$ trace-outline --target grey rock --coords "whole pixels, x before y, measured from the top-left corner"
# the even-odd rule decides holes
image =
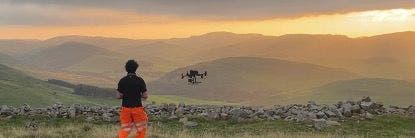
[[[75,118],[76,116],[76,110],[75,106],[71,106],[69,109],[69,117],[71,118]]]
[[[351,108],[351,112],[354,113],[361,113],[361,107],[358,105],[353,105]]]
[[[327,127],[328,125],[327,124],[327,120],[323,119],[313,119],[313,125],[315,129],[320,130],[321,130]]]
[[[316,115],[317,118],[319,119],[323,118],[327,118],[325,113],[321,111],[319,111]]]
[[[185,112],[185,109],[183,107],[179,106],[176,111],[177,112],[175,112],[177,116],[183,116]]]
[[[1,106],[0,115],[4,114],[2,115],[8,115],[12,113],[11,107],[10,109],[7,105],[3,105]]]
[[[241,118],[245,118],[249,115],[245,110],[237,108],[235,108],[230,111],[232,118],[237,119]]]
[[[372,102],[367,102],[363,101],[360,103],[360,107],[364,110],[368,110],[371,109],[371,108],[374,103]]]
[[[342,111],[343,116],[349,117],[352,116],[352,111],[351,113],[352,107],[353,106],[349,103],[345,103],[347,104],[343,104],[342,107],[343,110]]]
[[[337,117],[337,114],[330,110],[328,110],[323,113],[325,113],[327,117],[332,118],[333,117]]]
[[[373,119],[374,117],[375,116],[369,113],[370,112],[365,112],[363,115],[364,118],[367,119]]]

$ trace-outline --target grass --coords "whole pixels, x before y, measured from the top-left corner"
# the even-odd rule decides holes
[[[306,124],[293,122],[279,121],[248,121],[240,122],[232,120],[212,120],[201,118],[191,118],[190,120],[198,122],[199,126],[192,128],[186,128],[176,120],[160,118],[150,118],[148,136],[152,138],[160,138],[181,137],[185,138],[196,137],[260,137],[333,137],[415,137],[415,118],[411,117],[391,116],[381,116],[371,120],[360,121],[352,119],[341,122],[341,126],[332,127],[319,131],[313,129]],[[7,137],[43,137],[41,138],[55,137],[115,137],[119,127],[119,123],[107,122],[88,122],[78,119],[52,119],[37,117],[32,118],[14,117],[13,118],[0,120],[0,138]],[[40,127],[35,130],[27,129],[24,127],[27,122],[36,122]]]
[[[121,101],[115,99],[107,98],[93,98],[85,97],[78,95],[72,94],[72,90],[62,87],[47,83],[47,82],[28,76],[21,72],[6,66],[0,65],[0,105],[8,105],[19,106],[23,104],[28,104],[31,106],[37,107],[50,105],[57,102],[69,105],[75,103],[79,104],[94,105],[120,105]],[[150,95],[149,102],[162,103],[172,103],[179,104],[177,103],[194,104],[229,104],[224,102],[210,101],[196,99],[170,95]]]
[[[65,104],[70,104],[75,103],[92,105],[95,104],[109,104],[112,103],[105,100],[88,98],[77,95],[71,94],[72,92],[65,88],[50,84],[38,79],[28,76],[21,72],[5,66],[0,65],[0,105],[21,105],[25,103],[34,106],[44,106],[52,104],[58,102]]]
[[[401,105],[405,106],[413,104],[413,100],[415,96],[415,84],[407,81],[401,80],[390,79],[376,78],[361,78],[363,79],[346,80],[333,82],[316,88],[309,92],[311,94],[301,98],[306,99],[312,99],[320,103],[334,103],[341,100],[350,99],[354,100],[359,99],[364,96],[369,96],[376,101],[380,101],[385,104],[396,105]]]

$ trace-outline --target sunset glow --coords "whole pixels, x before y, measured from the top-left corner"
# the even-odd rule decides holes
[[[82,19],[86,21],[79,24],[68,22],[68,24],[46,25],[0,25],[0,38],[7,39],[18,38],[45,39],[61,35],[81,35],[94,36],[117,37],[140,39],[152,39],[165,38],[184,37],[217,31],[227,31],[237,33],[257,33],[266,35],[303,34],[337,34],[346,35],[352,37],[368,36],[401,31],[415,31],[415,9],[402,9],[380,10],[347,13],[341,14],[333,14],[284,18],[248,20],[212,20],[196,19],[185,17],[153,15],[143,15],[131,12],[96,9],[81,9],[75,12],[63,13],[69,18]],[[93,21],[88,19],[93,17]],[[55,12],[51,10],[47,12]]]

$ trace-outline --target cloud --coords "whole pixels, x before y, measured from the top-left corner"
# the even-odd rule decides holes
[[[58,5],[48,5],[47,7],[39,5],[27,4],[18,5],[4,4],[0,3],[0,25],[18,25],[41,26],[73,26],[84,25],[88,26],[101,25],[117,25],[147,23],[163,23],[167,21],[167,18],[160,16],[148,16],[139,14],[135,12],[119,11],[110,9],[86,8],[77,8]],[[168,21],[173,21],[173,19],[169,19]]]
[[[71,25],[82,24],[95,24],[102,23],[102,17],[77,17],[75,13],[79,13],[81,10],[90,9],[98,9],[110,11],[117,11],[117,14],[130,13],[150,17],[177,17],[186,19],[207,20],[254,20],[276,18],[291,18],[327,14],[345,13],[350,12],[370,10],[377,10],[399,8],[415,8],[415,1],[405,0],[73,0],[69,1],[57,0],[3,0],[0,5],[7,5],[0,10],[0,24],[28,24],[37,25],[60,24],[67,24]],[[132,21],[125,20],[125,22],[136,22],[136,20]],[[68,20],[69,17],[74,20]],[[108,21],[104,23],[113,23]]]

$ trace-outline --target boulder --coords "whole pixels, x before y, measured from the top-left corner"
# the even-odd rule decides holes
[[[12,109],[10,108],[6,105],[2,105],[0,111],[0,115],[11,115],[12,113]]]
[[[360,107],[364,110],[366,110],[366,111],[371,109],[371,108],[374,103],[373,102],[369,102],[363,101],[360,103]]]
[[[343,104],[342,107],[343,110],[342,111],[343,116],[350,117],[352,116],[352,111],[351,113],[352,109],[352,105],[349,103],[345,103],[347,104]]]
[[[184,107],[179,106],[175,112],[176,115],[179,116],[183,116],[185,112],[185,111]]]
[[[323,118],[327,118],[325,113],[321,111],[319,111],[316,115],[317,118],[319,119]]]
[[[361,112],[361,107],[358,105],[353,105],[351,108],[351,112],[354,113],[360,114]]]
[[[74,105],[72,105],[69,109],[69,117],[71,118],[75,118],[76,116],[76,109]]]
[[[243,109],[235,108],[230,111],[232,118],[237,119],[241,118],[245,118],[248,117],[249,114],[244,110]]]
[[[338,115],[332,111],[330,110],[328,110],[324,112],[326,116],[330,118],[337,117]]]

